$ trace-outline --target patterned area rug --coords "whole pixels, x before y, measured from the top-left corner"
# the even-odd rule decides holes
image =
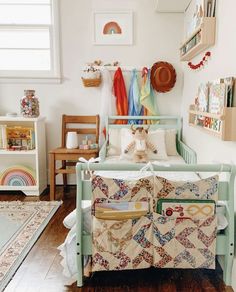
[[[0,291],[2,291],[16,271],[46,226],[61,204],[61,202],[48,202],[44,201],[32,202],[22,202],[18,201],[4,202],[0,202]]]

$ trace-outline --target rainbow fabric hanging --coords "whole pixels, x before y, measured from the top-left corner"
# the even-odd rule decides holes
[[[126,88],[122,72],[120,66],[116,71],[114,75],[113,86],[114,95],[116,98],[116,103],[117,115],[123,116],[127,116],[128,114],[128,100],[126,90]],[[127,124],[127,120],[117,120],[116,123],[119,124]]]
[[[143,105],[145,109],[144,111],[146,116],[154,116],[158,115],[158,110],[154,100],[154,94],[150,79],[150,69],[144,68],[142,72],[142,83],[140,97],[140,101],[142,105]],[[153,121],[149,121],[146,123],[156,123]]]
[[[131,116],[138,116],[142,115],[143,111],[143,108],[140,102],[140,91],[138,81],[137,72],[135,68],[132,72],[132,77],[130,86],[129,91],[129,108],[128,115]],[[130,124],[138,124],[142,121],[136,120],[132,120],[132,119],[127,122]]]

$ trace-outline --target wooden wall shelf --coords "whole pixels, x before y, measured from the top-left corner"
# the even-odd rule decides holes
[[[194,109],[194,105],[190,105],[189,114],[189,125],[196,128],[206,132],[221,139],[221,140],[228,141],[236,141],[236,107],[225,107],[223,110],[222,114],[219,115],[206,112],[204,112],[198,111]],[[219,120],[221,124],[219,132],[208,127],[202,126],[197,124],[197,118],[198,116],[202,116],[204,120],[204,118],[211,118],[217,120]]]
[[[184,42],[180,48],[180,60],[183,61],[188,61],[192,59],[200,53],[215,44],[215,38],[216,18],[214,17],[203,17],[200,25]],[[192,41],[192,46],[191,44]]]

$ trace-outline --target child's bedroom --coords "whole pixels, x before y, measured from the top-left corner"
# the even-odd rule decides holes
[[[232,38],[235,33],[236,21],[235,16],[236,0],[0,0],[0,292],[62,292],[66,291],[163,292],[227,292],[236,291],[235,225],[236,163],[236,39]]]

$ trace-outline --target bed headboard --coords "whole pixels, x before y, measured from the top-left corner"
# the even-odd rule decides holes
[[[115,124],[116,119],[117,120],[133,120],[150,121],[150,120],[154,121],[158,121],[158,123],[152,124],[150,124],[150,129],[176,129],[177,135],[178,140],[181,140],[182,124],[182,118],[178,116],[127,116],[108,116],[107,118],[106,125],[107,133],[109,130],[109,128],[130,128],[130,124]]]

